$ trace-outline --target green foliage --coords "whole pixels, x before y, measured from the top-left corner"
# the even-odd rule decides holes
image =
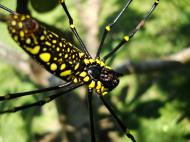
[[[189,99],[190,91],[189,87],[190,81],[190,65],[186,65],[183,69],[169,72],[139,75],[132,75],[121,78],[120,86],[109,96],[113,106],[118,110],[117,114],[121,116],[123,122],[132,129],[138,142],[171,142],[184,142],[189,140],[190,132],[189,124],[190,112],[189,110],[190,106]],[[133,61],[150,60],[153,58],[160,58],[169,54],[175,53],[189,46],[190,25],[189,21],[190,17],[189,0],[178,1],[174,0],[166,1],[161,0],[160,4],[146,24],[144,28],[131,40],[129,44],[122,48],[117,54],[112,66],[116,66],[124,60],[129,59]],[[34,133],[39,133],[45,131],[49,128],[47,124],[53,124],[56,120],[56,111],[51,103],[46,107],[38,110],[32,109],[14,114],[0,116],[0,135],[6,142],[23,141],[33,141]],[[140,1],[134,1],[126,13],[121,18],[119,22],[114,28],[107,40],[104,49],[104,53],[111,49],[119,42],[122,37],[135,27],[138,21],[146,14],[147,10],[151,7],[152,1],[148,0],[142,0]],[[23,79],[23,75],[15,72],[12,68],[0,62],[0,95],[10,92],[18,92],[24,90],[32,90],[36,86],[30,82]],[[40,8],[44,7],[41,12],[49,11],[47,13],[39,14],[39,6],[37,2],[30,5],[31,10],[36,8],[38,12],[32,11],[33,15],[45,23],[51,24],[64,30],[69,27],[60,6],[55,8],[56,2],[49,7],[51,5],[40,5]],[[102,12],[99,18],[100,28],[99,37],[101,37],[102,31],[105,25],[112,21],[113,19],[123,6],[124,2],[119,0],[104,0],[102,7]],[[5,24],[0,23],[0,30],[2,34],[0,36],[0,41],[10,46],[17,47],[8,35]],[[9,102],[0,104],[1,109],[6,108],[10,106],[28,103],[35,100],[37,97],[31,97]],[[84,35],[80,21],[77,17],[77,11],[75,11],[74,3],[68,1],[70,10],[76,22],[77,27],[83,36]],[[5,0],[1,3],[14,10],[15,3]],[[44,115],[44,110],[50,110],[49,113]],[[111,13],[108,9],[112,9]],[[126,142],[129,140],[125,138]]]

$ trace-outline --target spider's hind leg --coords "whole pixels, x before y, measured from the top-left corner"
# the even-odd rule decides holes
[[[100,95],[99,96],[104,105],[115,119],[121,128],[122,130],[126,135],[129,139],[131,139],[132,142],[136,142],[135,138],[134,137],[130,132],[130,131],[121,121],[115,113],[112,108],[106,101],[104,98],[104,96]]]

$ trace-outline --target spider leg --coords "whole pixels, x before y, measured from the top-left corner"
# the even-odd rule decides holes
[[[96,56],[97,59],[100,55],[103,45],[108,33],[109,33],[112,27],[116,24],[118,20],[128,7],[132,1],[133,0],[128,0],[128,1],[125,5],[124,7],[120,12],[115,18],[112,23],[109,24],[105,27],[103,35],[101,39],[101,40]]]
[[[64,88],[68,87],[73,83],[69,82],[61,85],[60,85],[46,88],[35,90],[24,92],[15,93],[11,94],[7,94],[3,96],[0,96],[0,101],[8,100],[13,99],[24,96],[31,95],[39,93],[46,92],[50,91]]]
[[[59,93],[56,93],[47,97],[45,97],[45,98],[33,103],[19,106],[9,109],[1,111],[0,110],[0,114],[8,113],[12,113],[22,110],[37,106],[42,106],[46,104],[47,103],[48,103],[58,97],[64,95],[63,93],[66,93],[75,89],[81,86],[83,84],[80,84],[76,85],[70,85],[72,86],[67,89]]]
[[[118,117],[114,112],[110,105],[108,104],[102,95],[99,95],[100,98],[103,103],[108,110],[115,119],[121,128],[122,130],[127,136],[129,138],[133,141],[131,142],[136,142],[136,141],[132,134],[131,134],[129,129],[125,126],[124,125]]]
[[[119,49],[125,44],[128,43],[128,42],[135,34],[137,32],[144,26],[145,22],[150,16],[159,3],[159,0],[156,0],[149,11],[148,12],[145,16],[137,25],[134,30],[131,31],[128,35],[124,36],[124,37],[118,45],[111,51],[106,55],[103,57],[103,61],[105,61],[110,57]]]
[[[93,114],[92,99],[92,89],[88,89],[88,97],[89,111],[90,123],[91,137],[91,142],[96,142],[94,128],[94,118]]]
[[[88,51],[81,38],[76,29],[72,18],[69,12],[65,3],[65,0],[60,0],[60,2],[69,20],[70,27],[72,31],[76,37],[79,42],[81,46],[83,51],[90,57],[91,57],[91,56]]]

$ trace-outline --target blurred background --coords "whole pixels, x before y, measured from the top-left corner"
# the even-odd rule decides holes
[[[171,0],[164,1],[162,0],[150,18],[146,23],[143,29],[138,32],[130,42],[119,50],[108,63],[115,69],[125,75],[120,80],[119,86],[106,96],[106,99],[123,122],[131,131],[138,142],[179,142],[186,142],[190,141],[190,57],[190,0],[185,0],[181,1]],[[61,142],[89,142],[90,138],[88,113],[85,88],[80,88],[56,100],[51,102],[40,108],[33,108],[15,113],[0,115],[0,142]],[[8,33],[5,23],[8,13],[2,10],[0,10],[0,83],[0,95],[37,89],[63,83],[58,79],[52,76],[39,66],[32,61],[28,56],[11,38]],[[127,0],[113,0],[71,0],[66,2],[67,6],[74,20],[76,27],[90,52],[95,55],[98,46],[105,26],[113,20],[123,7]],[[67,18],[62,8],[58,3],[58,0],[29,0],[28,7],[32,15],[50,29],[78,45],[78,43],[72,35]],[[106,40],[102,53],[102,57],[109,51],[130,31],[135,27],[152,6],[154,0],[137,0],[132,2],[129,7],[112,30]],[[93,104],[94,105],[96,132],[97,142],[103,141],[106,142],[128,142],[130,141],[121,130],[118,125],[102,104],[95,94]],[[20,98],[9,101],[0,102],[0,110],[4,110],[12,107],[37,101],[45,96],[58,91]],[[14,11],[16,7],[16,0],[1,0],[0,3]]]

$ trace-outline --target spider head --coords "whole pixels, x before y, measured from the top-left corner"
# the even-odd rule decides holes
[[[113,70],[110,69],[105,67],[106,68],[102,68],[100,76],[100,80],[105,88],[109,89],[107,90],[109,91],[113,90],[119,83],[119,74]]]
[[[96,85],[96,90],[98,93],[102,92],[100,93],[108,92],[114,89],[119,83],[119,78],[117,78],[121,75],[120,74],[116,72],[109,67],[104,65],[102,66],[100,66],[96,64],[97,65],[93,65],[89,67],[88,73],[92,79],[93,80],[97,82]],[[102,88],[103,85],[103,89],[99,89]]]

